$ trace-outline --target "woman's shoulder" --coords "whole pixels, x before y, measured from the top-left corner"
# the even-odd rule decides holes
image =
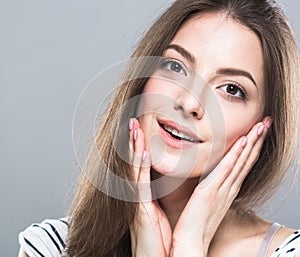
[[[271,257],[300,257],[300,229],[293,229],[282,226],[278,231],[274,237],[274,238],[270,247],[272,251]]]
[[[250,213],[246,216],[242,216],[242,218],[237,218],[235,224],[236,226],[234,231],[238,231],[237,235],[233,235],[236,243],[233,245],[239,254],[238,256],[256,256],[263,257],[267,256],[272,257],[300,257],[300,229],[295,229],[289,228],[283,225],[276,222],[271,222],[264,219],[258,216],[254,213]],[[244,249],[248,249],[246,255],[241,253],[246,250]],[[232,249],[228,248],[228,253]]]
[[[250,242],[249,247],[258,239],[260,246],[259,252],[258,256],[283,257],[300,257],[300,228],[296,229],[290,228],[286,226],[276,222],[271,222],[264,219],[258,216],[254,213],[252,213],[246,227],[253,233],[253,240],[248,241]],[[254,234],[258,234],[258,238],[256,235]],[[255,232],[260,231],[259,233]]]
[[[23,231],[19,233],[19,243],[21,247],[26,253],[29,257],[42,256],[50,257],[57,256],[61,256],[63,252],[65,247],[68,230],[68,223],[69,217],[58,219],[47,219],[39,223],[34,223],[28,227]]]

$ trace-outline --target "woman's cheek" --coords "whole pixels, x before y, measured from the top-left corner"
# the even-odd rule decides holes
[[[168,93],[168,95],[170,94],[169,90],[163,90],[169,88],[170,90],[170,85],[171,83],[161,78],[150,77],[146,84],[144,88],[143,93],[148,93],[161,94]]]
[[[251,129],[257,121],[258,119],[257,115],[253,115],[253,116],[246,112],[247,113],[241,113],[233,119],[227,120],[225,118],[225,125],[226,141],[225,139],[226,144],[226,148],[225,152],[227,153],[236,141],[243,136],[246,136]]]

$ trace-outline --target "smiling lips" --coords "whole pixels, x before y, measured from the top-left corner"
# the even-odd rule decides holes
[[[159,120],[158,122],[160,129],[160,133],[162,138],[166,144],[173,148],[178,148],[178,149],[190,147],[203,142],[200,138],[195,135],[191,130],[185,127],[177,125],[177,124],[172,121],[166,120]]]

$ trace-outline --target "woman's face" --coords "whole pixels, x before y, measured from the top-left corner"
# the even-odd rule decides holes
[[[208,14],[190,19],[182,26],[164,53],[164,60],[145,86],[142,99],[139,106],[139,119],[141,127],[145,135],[146,149],[152,154],[152,168],[163,175],[182,177],[198,177],[212,170],[237,139],[246,134],[256,122],[262,119],[263,105],[263,58],[261,45],[259,39],[254,32],[236,21],[221,14]]]

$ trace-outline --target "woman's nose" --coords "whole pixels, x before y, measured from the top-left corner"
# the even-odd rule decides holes
[[[175,101],[174,108],[176,110],[182,111],[185,116],[192,116],[192,117],[200,120],[203,116],[204,114],[204,110],[202,104],[200,103],[200,99],[199,99],[194,95],[190,92],[187,91],[183,94]]]

